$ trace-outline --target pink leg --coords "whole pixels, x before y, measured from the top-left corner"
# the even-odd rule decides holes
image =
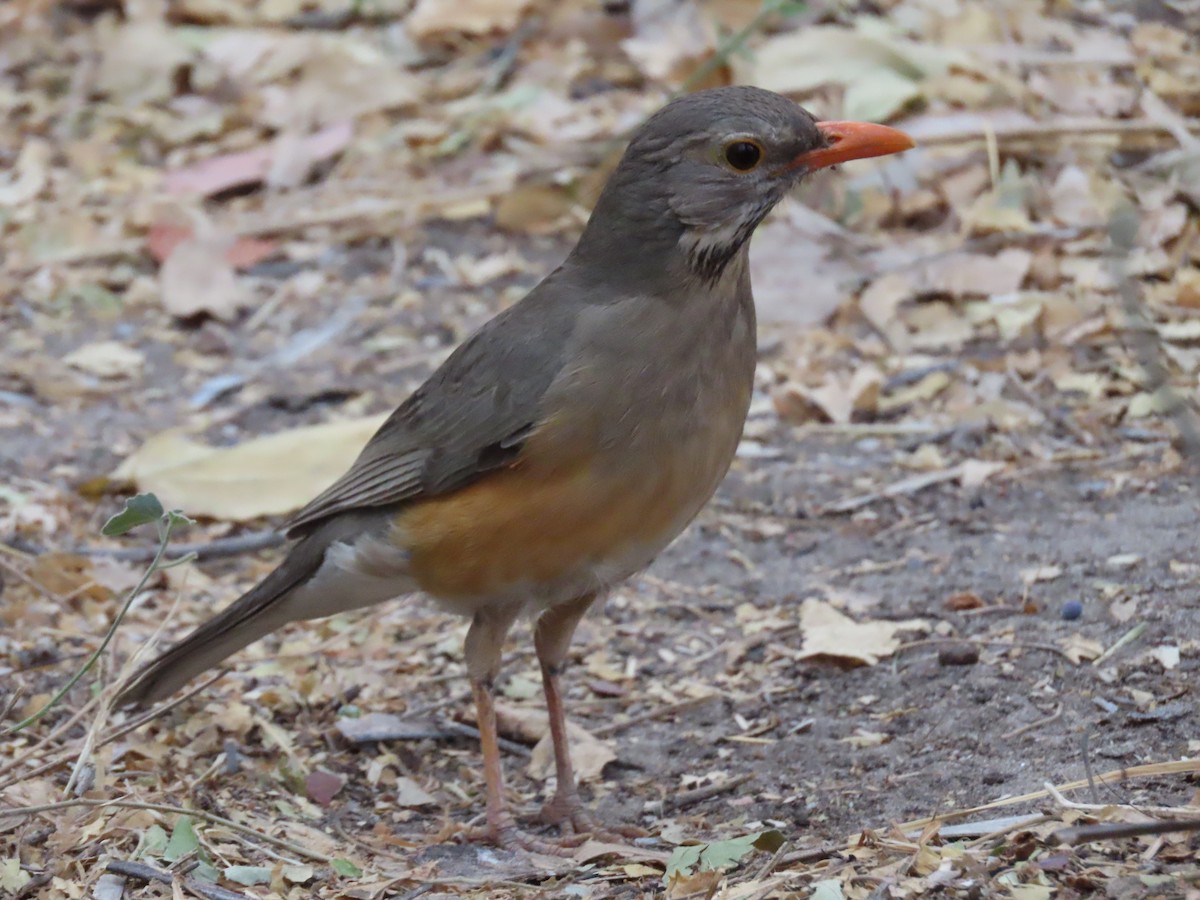
[[[571,758],[561,686],[561,675],[571,640],[578,623],[595,599],[595,595],[589,595],[547,610],[538,620],[535,630],[535,645],[541,668],[555,761],[557,787],[553,797],[542,809],[542,819],[548,823],[556,825],[565,832],[590,832],[594,830],[579,797]]]

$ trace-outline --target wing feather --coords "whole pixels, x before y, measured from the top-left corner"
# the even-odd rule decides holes
[[[288,536],[302,536],[330,517],[355,510],[399,504],[461,488],[488,471],[507,466],[518,459],[524,442],[546,417],[541,400],[559,372],[575,322],[570,304],[553,299],[570,279],[560,268],[517,304],[490,321],[448,357],[441,367],[384,422],[346,473],[287,522]]]

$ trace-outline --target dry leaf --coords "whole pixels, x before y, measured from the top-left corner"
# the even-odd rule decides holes
[[[708,54],[715,46],[715,33],[711,21],[697,3],[682,3],[677,0],[638,0],[632,7],[633,35],[621,42],[622,49],[647,77],[658,80],[678,79],[684,75],[683,66]]]
[[[1162,666],[1164,670],[1170,671],[1178,667],[1181,659],[1180,647],[1168,645],[1161,645],[1150,650],[1147,655],[1158,662]]]
[[[280,178],[287,172],[290,183],[299,183],[316,163],[332,158],[346,148],[353,137],[353,125],[346,120],[331,125],[318,132],[302,137],[290,135],[254,149],[211,157],[167,173],[164,178],[164,185],[172,194],[210,196],[232,188],[265,181],[274,173]]]
[[[568,720],[567,731],[576,777],[580,783],[599,779],[605,766],[617,759],[612,742],[595,737],[580,726]],[[554,759],[553,742],[546,723],[546,732],[534,747],[526,770],[530,777],[543,782],[554,772]]]
[[[417,782],[406,776],[398,776],[392,790],[395,795],[395,803],[400,806],[413,808],[418,807],[437,805],[437,799],[423,789]]]
[[[840,84],[846,88],[842,113],[848,118],[876,121],[885,120],[922,95],[922,84],[928,77],[945,74],[953,66],[972,68],[970,56],[958,50],[916,42],[903,37],[883,20],[864,16],[857,19],[855,30],[832,26],[805,27],[777,35],[764,41],[755,54],[754,61],[744,80],[781,93],[799,94],[813,91],[827,84]]]
[[[839,740],[848,744],[857,749],[879,746],[889,742],[892,738],[890,734],[876,732],[872,732],[862,728],[857,728],[853,734]]]
[[[1055,565],[1043,565],[1021,570],[1019,574],[1022,582],[1028,585],[1056,580],[1063,574],[1063,570],[1061,566]]]
[[[113,379],[140,375],[145,363],[145,356],[138,350],[116,341],[101,341],[83,345],[65,356],[63,360],[68,366],[102,378]]]
[[[1104,653],[1104,646],[1098,641],[1087,638],[1077,632],[1058,642],[1067,658],[1074,663],[1078,664],[1086,660],[1093,660],[1099,658]]]
[[[51,146],[45,141],[35,138],[31,138],[25,141],[15,163],[4,177],[0,179],[0,207],[15,207],[20,206],[34,199],[42,192],[47,182],[47,167],[50,162]]]
[[[153,437],[120,465],[111,477],[136,483],[139,490],[155,492],[169,506],[182,508],[190,514],[239,521],[294,511],[343,474],[387,416],[376,416],[297,428],[257,438],[231,447],[213,448],[190,441],[179,429],[163,432]]]
[[[409,33],[418,40],[427,40],[452,34],[483,34],[512,31],[533,0],[417,0],[404,22]]]
[[[160,268],[159,277],[161,297],[164,308],[174,316],[185,318],[205,313],[226,320],[233,319],[241,309],[249,304],[250,297],[239,280],[228,258],[234,241],[222,235],[212,234],[188,238],[177,244]]]
[[[796,659],[827,658],[855,665],[873,665],[883,658],[891,655],[900,644],[898,633],[902,631],[927,631],[929,627],[927,621],[918,619],[895,622],[891,621],[870,621],[859,623],[849,618],[827,602],[810,598],[803,602],[800,612],[800,624],[803,637],[802,647],[796,655]]]

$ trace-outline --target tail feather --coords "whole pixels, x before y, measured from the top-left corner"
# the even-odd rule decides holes
[[[319,531],[298,543],[282,563],[261,582],[207,622],[139,670],[117,699],[118,705],[135,704],[144,706],[165,698],[191,679],[296,617],[289,615],[288,595],[311,578],[321,566],[330,540]]]

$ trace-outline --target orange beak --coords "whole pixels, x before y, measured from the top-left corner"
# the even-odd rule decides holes
[[[902,131],[882,125],[850,121],[827,121],[817,123],[829,146],[801,153],[786,168],[804,168],[810,171],[853,160],[889,155],[909,150],[916,146],[915,141]]]

